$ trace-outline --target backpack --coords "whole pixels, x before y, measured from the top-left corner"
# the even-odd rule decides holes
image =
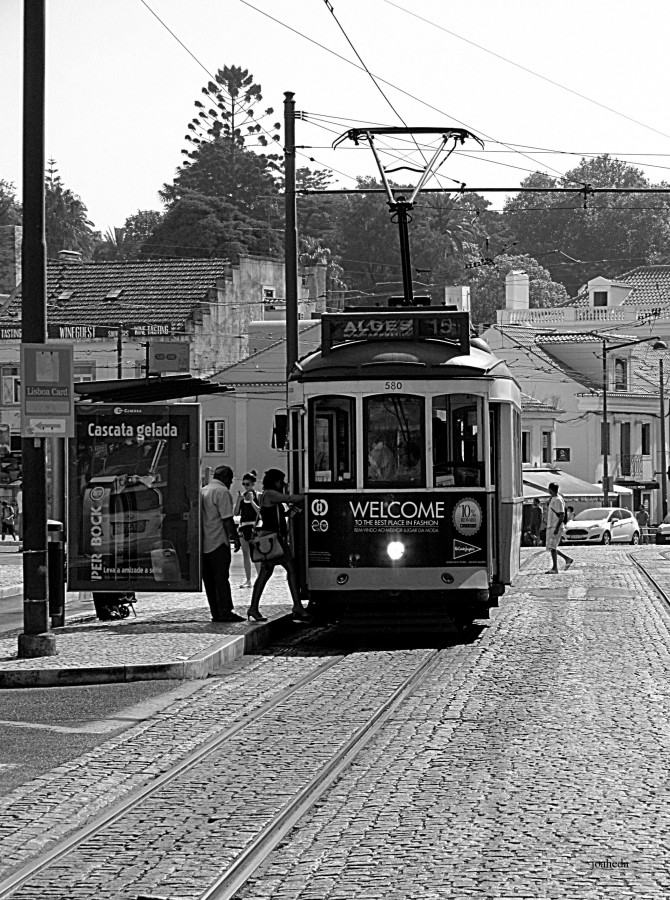
[[[2,516],[3,521],[8,522],[13,522],[15,515],[14,508],[9,504],[3,507]]]

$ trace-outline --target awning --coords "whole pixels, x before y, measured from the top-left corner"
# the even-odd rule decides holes
[[[79,400],[113,403],[136,403],[163,402],[167,400],[217,393],[224,393],[233,389],[223,384],[188,375],[112,380],[76,383],[74,387]]]
[[[523,470],[523,490],[524,498],[532,499],[536,496],[549,496],[548,485],[553,482],[559,484],[559,493],[564,497],[576,501],[602,500],[603,493],[601,485],[593,484],[558,470]],[[632,490],[616,484],[609,493],[620,495],[632,495]]]

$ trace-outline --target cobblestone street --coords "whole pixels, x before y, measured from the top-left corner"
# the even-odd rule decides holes
[[[547,553],[526,551],[524,569],[476,640],[442,650],[424,683],[396,712],[237,895],[246,900],[327,900],[413,898],[665,898],[670,894],[667,836],[670,823],[667,766],[670,743],[667,713],[670,690],[670,613],[625,548],[573,548],[576,561],[570,571],[547,576]],[[278,808],[355,725],[370,699],[381,702],[400,674],[428,651],[398,650],[391,680],[385,667],[389,652],[357,653],[336,661],[328,676],[250,731],[243,731],[215,757],[206,759],[183,781],[30,881],[14,895],[21,898],[122,897],[198,897],[224,861],[242,852],[274,808]],[[164,772],[192,747],[246,716],[272,695],[333,656],[314,634],[302,650],[299,637],[279,652],[245,657],[184,701],[175,704],[153,719],[111,738],[91,752],[10,793],[0,805],[5,874],[109,804]],[[655,546],[632,550],[660,585],[670,578],[670,563]]]

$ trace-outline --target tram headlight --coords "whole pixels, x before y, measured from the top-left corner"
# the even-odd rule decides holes
[[[387,547],[387,553],[389,557],[392,561],[396,561],[400,560],[403,556],[405,552],[405,547],[403,543],[399,541],[391,541]]]
[[[349,579],[349,575],[345,573],[341,573],[336,576],[336,581],[338,585],[342,585],[346,584]]]

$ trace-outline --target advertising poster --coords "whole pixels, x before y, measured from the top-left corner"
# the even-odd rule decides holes
[[[199,441],[199,406],[194,404],[152,405],[91,404],[76,407],[75,438],[70,445],[68,559],[68,584],[70,590],[110,591],[181,591],[200,590]]]
[[[401,541],[406,549],[401,562],[404,568],[447,565],[486,566],[487,560],[486,493],[469,491],[461,493],[392,493],[356,495],[310,494],[306,524],[309,567],[350,567],[350,555],[355,554],[356,566],[393,566],[386,549],[390,540]]]

